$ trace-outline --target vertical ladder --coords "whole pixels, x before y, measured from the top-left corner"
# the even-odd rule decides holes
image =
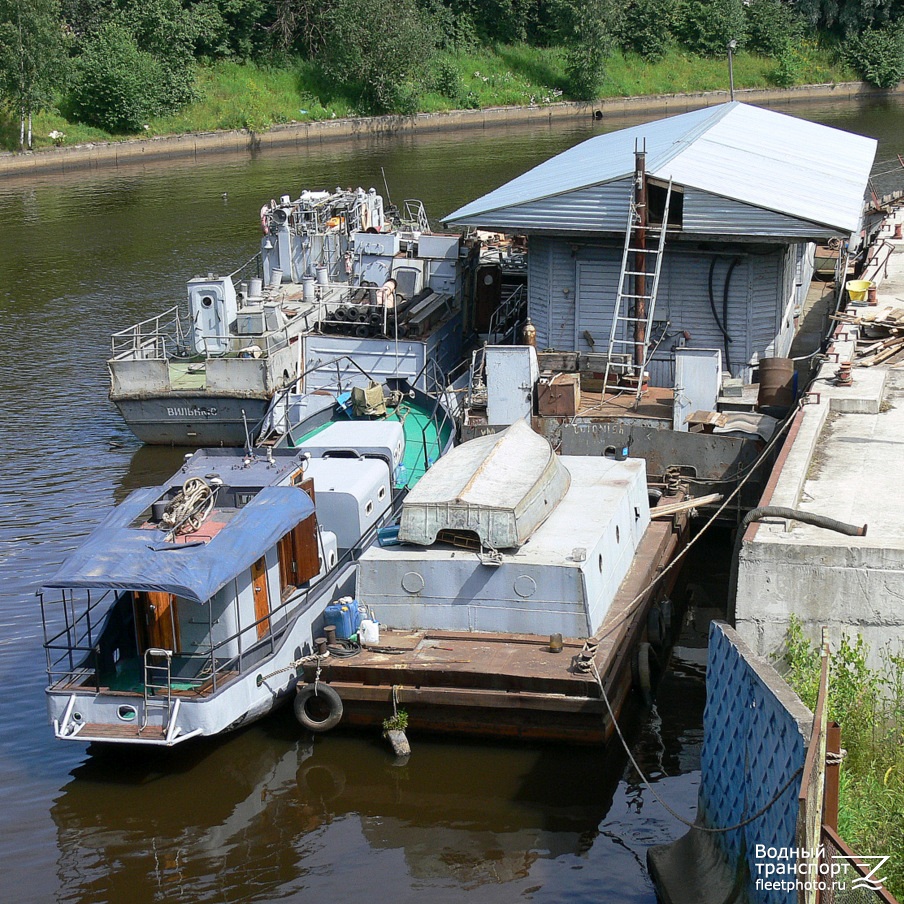
[[[628,350],[629,363],[623,376],[628,376],[635,387],[636,402],[640,399],[643,387],[643,376],[647,365],[651,331],[665,243],[672,186],[670,179],[667,189],[661,224],[651,225],[643,222],[634,197],[630,203],[615,306],[611,328],[603,387],[605,393],[613,367],[613,356]],[[646,240],[653,239],[654,247],[639,247],[638,236],[641,230],[645,231]],[[646,284],[642,293],[635,292],[635,281],[638,276],[646,277]],[[638,341],[634,332],[638,324],[643,324],[643,341]],[[635,314],[638,302],[643,302],[645,310],[642,317]],[[642,345],[642,354],[634,353]],[[618,333],[622,325],[624,329],[623,334]],[[638,259],[643,261],[642,267],[637,263]]]
[[[141,731],[147,728],[151,708],[156,708],[164,711],[162,728],[165,732],[169,727],[172,704],[171,666],[172,652],[166,649],[149,647],[144,653],[144,711]]]

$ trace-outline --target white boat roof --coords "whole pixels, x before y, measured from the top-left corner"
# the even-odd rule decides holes
[[[451,226],[486,223],[487,215],[523,206],[534,228],[554,228],[557,224],[529,214],[531,202],[563,195],[628,177],[633,171],[635,146],[646,145],[648,176],[808,221],[850,233],[859,227],[865,192],[877,146],[876,140],[740,102],[729,102],[597,136],[579,144],[448,215],[443,221]]]
[[[434,542],[439,530],[473,531],[485,545],[497,548],[511,548],[523,544],[563,498],[570,482],[568,473],[546,439],[535,433],[524,419],[500,433],[477,438],[453,449],[428,470],[404,501],[399,536],[402,541],[428,546]]]

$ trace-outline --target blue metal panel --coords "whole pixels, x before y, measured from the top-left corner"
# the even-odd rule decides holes
[[[550,311],[549,281],[551,244],[550,240],[544,237],[532,236],[529,241],[528,266],[528,315],[537,331],[536,343],[538,348],[542,349],[550,346],[549,337]]]
[[[687,188],[684,193],[683,230],[687,234],[718,235],[732,234],[753,237],[779,237],[794,238],[801,237],[828,238],[839,234],[837,229],[818,224],[808,223],[785,214],[692,188]]]
[[[757,889],[754,882],[757,875],[756,846],[795,847],[799,781],[795,781],[776,799],[776,794],[804,764],[806,739],[797,720],[804,707],[800,703],[798,715],[789,711],[772,689],[784,683],[768,664],[758,661],[730,628],[714,621],[710,631],[706,686],[707,690],[698,813],[698,821],[711,828],[728,828],[743,822],[775,800],[761,817],[740,828],[714,835],[714,839],[733,865],[745,856],[751,880],[747,891],[751,901],[767,904],[794,904],[796,893]]]

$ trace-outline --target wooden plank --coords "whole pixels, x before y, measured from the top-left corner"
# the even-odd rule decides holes
[[[659,505],[651,510],[651,518],[656,518],[669,517],[679,513],[689,511],[694,508],[718,502],[723,498],[722,494],[715,493],[693,498],[672,504]]]
[[[329,681],[330,686],[338,692],[344,701],[392,703],[394,687],[397,702],[456,707],[473,706],[497,709],[532,710],[575,713],[601,713],[605,711],[605,705],[601,699],[575,695],[553,694],[501,691],[480,688],[428,687],[416,687],[401,685],[369,685],[340,681]]]
[[[78,733],[81,740],[96,739],[142,739],[161,740],[165,738],[165,732],[161,727],[147,726],[142,732],[140,721],[136,720],[136,722],[116,724],[85,723],[84,728]]]
[[[422,636],[427,640],[443,640],[469,642],[529,644],[546,647],[549,643],[549,639],[543,635],[535,635],[511,633],[492,633],[440,631],[425,631]],[[562,645],[571,647],[582,648],[583,640],[572,638],[565,638]]]

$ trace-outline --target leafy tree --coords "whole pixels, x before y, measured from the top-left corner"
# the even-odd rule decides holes
[[[618,32],[619,42],[623,49],[634,52],[651,62],[656,62],[664,56],[668,48],[671,37],[671,30],[675,7],[674,0],[630,0],[625,8]]]
[[[790,48],[801,40],[805,25],[804,21],[794,8],[781,0],[751,0],[746,9],[748,38],[746,47],[756,52],[775,57],[780,57],[788,52]]]
[[[567,7],[567,14],[564,18],[567,24],[566,75],[571,95],[582,100],[593,100],[598,96],[605,74],[605,63],[611,52],[619,26],[619,8],[614,0],[570,0]]]
[[[82,52],[75,62],[72,93],[69,100],[76,118],[116,133],[138,131],[160,108],[158,86],[163,78],[163,67],[151,54],[141,50],[133,34],[121,24],[111,22],[101,27],[99,32],[86,42]]]
[[[904,78],[904,25],[888,25],[880,28],[866,28],[859,34],[849,36],[845,44],[845,55],[850,65],[861,73],[866,80],[880,88],[893,88]]]
[[[841,35],[860,32],[869,27],[877,28],[898,21],[904,11],[904,5],[898,0],[823,0],[798,0],[797,7],[800,14],[815,27],[822,29],[831,30]]]
[[[74,62],[70,104],[77,118],[115,132],[138,131],[151,117],[173,111],[193,99],[194,61],[192,50],[197,36],[196,21],[178,0],[144,0],[140,5],[119,0],[118,4],[98,30],[82,39],[81,52]]]
[[[32,115],[52,105],[54,89],[60,86],[65,70],[66,52],[60,20],[59,0],[0,0],[0,98],[18,114],[20,125],[19,148],[32,147]]]
[[[208,58],[236,57],[246,59],[260,53],[266,44],[268,37],[264,24],[268,17],[268,9],[265,0],[184,0],[186,8],[193,20],[196,54]],[[289,0],[284,6],[297,6]]]
[[[329,15],[329,38],[323,50],[321,62],[327,75],[341,83],[357,87],[364,106],[372,112],[381,113],[392,112],[408,114],[416,112],[420,93],[424,88],[429,75],[431,59],[435,53],[437,38],[433,23],[422,12],[415,0],[337,0]]]
[[[744,43],[746,35],[746,24],[742,0],[679,0],[675,16],[674,34],[687,49],[704,56],[726,56],[728,42],[735,39],[739,45]]]

